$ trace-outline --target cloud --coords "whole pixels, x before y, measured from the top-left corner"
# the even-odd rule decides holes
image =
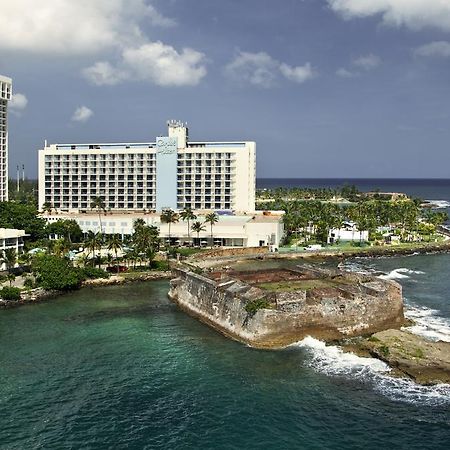
[[[43,54],[61,54],[65,55],[82,54],[93,54],[108,49],[131,45],[136,45],[146,40],[143,32],[139,24],[145,21],[157,26],[171,26],[175,24],[175,20],[164,17],[151,5],[147,5],[145,0],[42,0],[38,3],[34,0],[1,1],[0,28],[0,49],[20,51]]]
[[[225,67],[225,72],[229,78],[242,83],[246,83],[263,88],[269,88],[275,86],[280,75],[291,81],[302,83],[315,77],[316,73],[309,62],[302,66],[293,67],[285,63],[281,63],[265,52],[252,53],[248,52],[239,52],[235,58]]]
[[[450,58],[450,42],[446,41],[436,41],[425,45],[420,46],[413,51],[416,56],[427,57],[435,57]]]
[[[20,116],[21,112],[27,107],[28,101],[27,97],[23,94],[19,93],[14,93],[8,106],[13,113]]]
[[[341,15],[344,19],[362,18],[374,16],[380,16],[382,20],[383,24],[394,27],[399,27],[404,26],[413,30],[418,30],[429,27],[436,28],[445,31],[450,31],[450,2],[446,0],[326,0],[331,9]]]
[[[376,68],[377,67],[381,64],[381,58],[373,54],[369,54],[369,55],[362,56],[354,59],[352,62],[353,65],[364,70],[369,71]]]
[[[302,66],[292,67],[284,63],[280,64],[280,71],[286,78],[290,80],[298,83],[302,83],[315,77],[316,75],[310,63],[309,62]]]
[[[339,68],[336,72],[336,75],[343,78],[352,78],[358,76],[358,73],[352,72],[342,67],[343,68]]]
[[[123,53],[123,60],[124,64],[137,79],[151,82],[161,86],[174,86],[197,85],[207,72],[204,64],[206,56],[202,53],[190,48],[185,48],[179,54],[172,46],[166,45],[159,41],[146,44],[137,48],[127,48]]]
[[[71,120],[77,122],[85,122],[89,120],[93,115],[93,111],[89,108],[85,106],[81,106],[76,109],[72,116]]]
[[[207,72],[205,65],[206,59],[204,54],[193,49],[186,48],[179,52],[171,46],[159,42],[150,42],[134,48],[125,48],[116,67],[105,61],[96,62],[93,66],[83,69],[82,74],[90,83],[97,85],[114,85],[126,81],[146,81],[161,86],[193,86],[198,84]]]
[[[127,78],[127,74],[119,70],[114,67],[108,62],[103,61],[99,61],[92,66],[82,70],[82,76],[92,84],[100,86],[103,85],[114,85],[119,83]]]
[[[237,81],[246,82],[253,85],[264,88],[272,87],[275,83],[278,67],[278,62],[265,52],[252,53],[246,52],[241,52],[226,66],[225,71],[229,77]]]

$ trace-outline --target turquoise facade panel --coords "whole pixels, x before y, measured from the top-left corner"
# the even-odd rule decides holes
[[[178,139],[175,137],[158,137],[156,140],[156,207],[157,211],[170,208],[174,210],[177,209],[177,159]]]

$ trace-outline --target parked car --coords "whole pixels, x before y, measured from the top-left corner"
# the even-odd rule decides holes
[[[113,266],[108,266],[106,269],[107,272],[112,273],[119,273],[128,271],[128,267],[121,265],[117,266],[117,265]]]
[[[313,244],[305,247],[305,250],[308,251],[313,251],[320,250],[322,249],[322,245],[320,244]]]

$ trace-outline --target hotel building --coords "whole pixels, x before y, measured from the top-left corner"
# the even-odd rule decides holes
[[[168,121],[168,136],[157,137],[155,142],[145,143],[77,144],[52,144],[39,151],[39,208],[47,203],[59,212],[89,212],[93,197],[101,197],[108,211],[160,211],[167,208],[179,210],[189,207],[195,210],[218,210],[255,211],[256,161],[256,142],[190,142],[186,124],[176,121]]]
[[[0,201],[8,201],[8,122],[7,111],[8,103],[11,99],[12,95],[12,79],[0,75]]]

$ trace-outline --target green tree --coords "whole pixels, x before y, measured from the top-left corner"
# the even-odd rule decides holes
[[[53,207],[51,203],[49,202],[44,202],[44,204],[42,206],[42,210],[49,215],[52,213]]]
[[[161,222],[163,223],[167,223],[168,225],[168,231],[169,247],[171,244],[171,224],[176,223],[178,222],[179,218],[177,213],[176,213],[171,209],[167,209],[163,211],[162,210],[160,217]]]
[[[60,290],[65,291],[79,288],[83,279],[83,275],[81,269],[75,268],[71,262],[66,258],[59,257],[54,255],[40,255],[33,260],[32,269],[38,284],[46,290]]]
[[[196,232],[197,234],[197,238],[199,242],[199,247],[200,245],[200,238],[199,236],[200,232],[205,231],[205,228],[203,224],[199,221],[195,221],[192,225],[191,227],[192,231]]]
[[[102,236],[99,232],[95,233],[89,230],[88,234],[87,239],[85,242],[85,246],[88,248],[89,252],[88,254],[92,252],[93,257],[93,261],[95,258],[95,251],[97,250],[101,250],[102,246]],[[100,266],[100,262],[99,263],[99,268]],[[100,261],[100,258],[98,258],[99,260]]]
[[[55,234],[63,237],[69,241],[70,243],[75,242],[80,242],[82,239],[83,233],[79,225],[75,220],[64,219],[60,219],[54,222],[47,224],[46,229],[47,234]]]
[[[30,239],[34,241],[44,237],[45,235],[45,229],[46,221],[38,216],[38,212],[35,206],[31,205],[12,202],[0,202],[0,228],[9,228],[22,229],[26,231],[26,233],[30,235]]]
[[[197,217],[194,213],[191,208],[187,207],[180,213],[180,217],[183,221],[187,222],[187,230],[188,238],[190,238],[190,221],[196,220],[198,218]]]
[[[211,247],[212,249],[213,243],[213,227],[219,220],[218,215],[214,212],[210,212],[212,213],[207,214],[205,218],[205,223],[209,223],[210,227]]]
[[[15,249],[11,248],[6,248],[3,252],[1,260],[2,265],[4,264],[8,272],[8,278],[11,287],[11,285],[15,278],[14,273],[13,275],[12,270],[15,266],[17,262],[17,254]]]
[[[103,235],[103,231],[101,217],[101,213],[105,211],[106,207],[106,206],[102,197],[98,196],[92,198],[91,203],[90,205],[91,209],[97,209],[99,218],[100,232]]]
[[[114,234],[109,237],[109,241],[107,247],[107,249],[113,251],[115,255],[115,257],[117,268],[117,273],[119,273],[118,256],[118,251],[123,249],[123,245],[122,240],[118,234]]]

